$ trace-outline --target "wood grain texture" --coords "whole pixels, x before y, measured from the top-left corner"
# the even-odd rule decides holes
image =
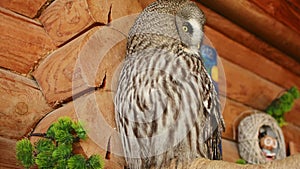
[[[18,166],[18,162],[16,158],[16,150],[15,152],[16,141],[14,140],[9,139],[1,137],[0,138],[0,168],[3,169],[20,169],[24,168],[19,165]]]
[[[290,142],[289,145],[290,155],[292,155],[299,154],[300,152],[300,145],[298,143]]]
[[[109,0],[105,1],[91,0],[87,0],[88,5],[93,17],[94,17],[96,21],[105,24],[107,24],[111,22],[128,16],[137,14],[141,12],[142,11],[142,7],[138,0],[123,0],[121,4],[119,0]]]
[[[57,46],[64,44],[75,36],[79,34],[87,29],[93,25],[97,24],[103,25],[107,24],[112,21],[125,16],[135,14],[141,11],[141,7],[137,0],[132,1],[126,0],[121,3],[117,0],[100,1],[98,0],[77,0],[79,1],[71,0],[57,0],[49,6],[42,14],[39,19],[40,19],[49,35]]]
[[[46,114],[52,110],[47,103],[38,87],[35,82],[22,76],[14,74],[4,70],[0,69],[0,94],[1,92],[0,101],[0,124],[1,122],[0,131],[0,136],[7,138],[21,138],[28,133],[37,122]]]
[[[99,154],[104,160],[106,169],[122,169],[124,165],[124,159],[116,154],[111,153],[111,159],[105,159],[105,155],[107,150],[107,146],[109,138],[111,135],[111,147],[110,147],[113,152],[120,152],[121,144],[117,134],[112,136],[112,134],[115,130],[116,127],[114,119],[114,109],[113,105],[112,92],[102,90],[98,90],[98,91],[90,93],[75,100],[52,112],[42,119],[36,127],[33,132],[35,133],[46,132],[49,126],[59,118],[65,116],[67,116],[76,121],[82,121],[88,133],[89,139],[80,142],[81,147],[86,156],[90,156],[93,154]],[[31,137],[31,141],[34,142],[38,139],[35,137]],[[103,118],[101,122],[101,117]]]
[[[292,30],[291,29],[264,12],[264,11],[252,3],[246,0],[238,0],[234,1],[228,0],[219,1],[218,3],[208,0],[199,0],[199,2],[219,13],[235,23],[239,25],[264,40],[268,43],[274,46],[291,57],[300,62],[300,42],[299,44],[300,35]]]
[[[258,6],[274,18],[291,28],[299,34],[300,34],[300,3],[299,1],[281,0],[266,0],[262,1],[258,0],[250,0],[250,1]]]
[[[223,58],[221,58],[224,69],[226,77],[226,96],[231,99],[257,109],[264,110],[272,101],[275,98],[284,90],[280,87],[272,83],[241,67],[230,62]]]
[[[212,10],[197,2],[198,7],[203,10],[206,16],[207,20],[206,25],[219,33],[216,34],[222,34],[240,44],[246,47],[260,55],[270,60],[283,67],[286,71],[290,71],[295,74],[299,76],[300,74],[300,63],[291,58],[279,50],[273,47],[269,44],[263,41],[259,38],[253,34],[252,34],[241,27],[235,24],[229,20],[218,14]],[[206,36],[210,36],[208,34],[212,34],[214,35],[209,37],[213,39],[216,35],[215,39],[221,37],[210,32],[212,31],[205,29]],[[228,59],[234,55],[227,56]],[[236,60],[238,61],[242,59]],[[224,38],[219,38],[222,39]]]
[[[35,78],[39,84],[48,102],[53,106],[54,106],[72,98],[72,96],[80,95],[83,91],[98,87],[104,88],[110,91],[111,87],[110,79],[112,79],[115,72],[125,56],[126,42],[124,35],[108,27],[97,27],[84,34],[53,53],[43,61],[33,73]]]
[[[51,51],[56,48],[53,44],[50,38],[38,22],[34,21],[13,13],[5,9],[0,7],[0,33],[1,31],[0,38],[1,41],[0,46],[0,66],[20,73],[25,74],[29,73],[34,66],[37,62]]]
[[[238,133],[237,135],[238,130],[238,126],[241,120],[245,118],[247,116],[253,113],[253,108],[249,107],[237,102],[227,98],[226,100],[226,104],[223,113],[222,111],[226,126],[226,129],[224,133],[222,133],[222,137],[229,140],[236,142],[237,142],[238,138]],[[287,149],[288,147],[289,142],[300,143],[300,127],[294,125],[290,123],[282,128],[283,133],[285,141],[286,147]],[[225,97],[221,97],[222,100]]]
[[[226,83],[225,81],[226,87],[226,91],[221,91],[221,93],[226,92],[226,97],[258,110],[265,110],[267,106],[283,92],[287,90],[257,75],[250,71],[246,70],[246,69],[234,64],[226,59],[222,58],[221,60],[223,65],[226,77]],[[293,109],[285,115],[287,121],[296,125],[300,127],[300,116],[297,114],[300,110],[300,102],[298,98],[295,103]],[[223,90],[222,86],[220,89]],[[224,83],[223,81],[219,83]],[[225,80],[220,78],[221,80]]]
[[[236,142],[225,139],[222,139],[222,143],[223,159],[224,161],[231,162],[235,163],[239,158],[240,160],[240,157],[238,151],[238,146]]]
[[[300,128],[294,125],[290,124],[287,125],[282,127],[282,129],[286,145],[287,148],[289,143],[289,142],[293,142],[298,144],[299,146],[300,140]]]
[[[0,2],[0,6],[13,11],[20,14],[24,15],[30,18],[32,18],[36,15],[38,11],[47,0],[11,0],[1,0]]]
[[[222,34],[209,27],[206,27],[206,34],[209,39],[210,40],[220,56],[258,75],[269,81],[273,82],[273,83],[286,89],[288,89],[293,86],[300,88],[300,77],[275,63],[269,60],[263,56],[236,42],[228,38]]]
[[[79,1],[71,0],[72,1],[66,0],[56,0],[45,10],[43,12],[39,18],[43,25],[46,31],[53,40],[57,46],[62,44],[89,26],[94,23],[94,20],[90,14],[86,0],[77,0]]]
[[[296,99],[293,107],[291,111],[286,113],[285,114],[284,116],[285,120],[291,123],[296,125],[296,126],[300,127],[299,113],[300,111],[300,99],[297,99],[297,101]]]

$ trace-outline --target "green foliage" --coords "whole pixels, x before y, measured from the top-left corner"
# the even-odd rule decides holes
[[[49,169],[53,168],[53,167],[55,164],[55,162],[52,156],[52,152],[48,151],[44,151],[46,152],[41,152],[38,154],[37,155],[35,161],[35,162],[38,166],[40,168]]]
[[[99,155],[92,155],[87,161],[87,169],[100,169],[104,168],[104,162]]]
[[[242,159],[241,159],[239,159],[235,162],[238,164],[244,164],[242,165],[247,164],[246,160]]]
[[[86,132],[83,127],[81,123],[73,122],[69,117],[62,117],[64,118],[59,118],[57,122],[53,123],[48,129],[46,133],[38,134],[32,134],[36,135],[45,137],[36,142],[33,147],[30,141],[26,138],[21,140],[17,142],[16,151],[17,149],[17,158],[25,168],[29,168],[35,163],[39,168],[48,169],[96,169],[100,169],[104,168],[104,164],[102,160],[99,155],[92,155],[87,161],[82,155],[74,154],[72,144],[79,141],[81,139],[86,139]]]
[[[292,87],[284,93],[283,92],[282,96],[276,99],[267,107],[266,112],[276,119],[280,127],[286,124],[285,120],[284,119],[284,114],[287,112],[291,111],[294,104],[294,100],[299,98],[300,96],[299,90],[295,87]]]
[[[51,140],[47,139],[39,139],[38,142],[35,143],[36,153],[45,152],[53,152],[55,148],[55,145]]]
[[[34,163],[33,149],[34,149],[30,141],[26,138],[17,142],[16,147],[16,156],[17,158],[25,168],[30,168]]]
[[[68,161],[68,168],[71,169],[86,169],[86,159],[81,155],[75,155],[71,157]]]
[[[82,140],[86,139],[86,132],[83,127],[81,123],[77,122],[79,123],[74,123],[73,122],[72,127],[75,131],[80,139],[84,139]]]
[[[56,149],[53,152],[52,156],[53,158],[59,160],[57,159],[62,159],[70,157],[72,152],[72,145],[68,144],[60,144],[62,145],[58,145]]]

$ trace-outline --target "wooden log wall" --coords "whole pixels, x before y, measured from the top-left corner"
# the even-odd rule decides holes
[[[91,107],[96,106],[107,123],[111,128],[115,128],[113,104],[112,100],[119,70],[125,55],[126,35],[137,14],[154,0],[126,0],[122,1],[114,0],[103,1],[91,0],[53,0],[15,1],[1,0],[0,5],[0,40],[0,94],[0,136],[1,152],[8,152],[0,154],[0,167],[11,168],[17,168],[13,148],[17,140],[22,138],[32,131],[38,132],[46,130],[52,122],[61,116],[66,115],[70,116],[74,119],[85,118],[91,123],[95,121],[93,117],[99,115]],[[300,34],[300,6],[298,1],[269,0],[265,1],[251,0],[223,1],[217,5],[211,1],[199,0],[196,4],[206,13],[207,21],[205,28],[205,34],[216,49],[221,60],[226,78],[220,77],[220,84],[226,84],[226,88],[221,88],[221,100],[226,101],[223,113],[227,127],[223,135],[223,154],[225,161],[235,162],[239,157],[235,135],[238,123],[243,112],[255,109],[263,111],[281,92],[293,86],[300,88],[299,38]],[[297,101],[293,109],[284,116],[289,124],[282,128],[289,154],[294,154],[300,151],[299,145],[300,141],[300,100]],[[98,138],[106,143],[114,130],[110,130],[91,138],[81,144],[86,154],[99,153],[104,157],[107,149],[96,144]],[[117,155],[112,155],[111,160],[106,160],[107,168],[121,168],[125,161]],[[111,141],[113,150],[120,149],[120,141],[113,135]],[[79,104],[82,108],[79,115],[75,107]],[[239,15],[235,12],[243,10]],[[287,35],[282,42],[285,33]],[[90,101],[94,98],[95,102]]]

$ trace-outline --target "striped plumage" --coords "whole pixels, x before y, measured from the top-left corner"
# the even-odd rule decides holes
[[[208,74],[205,69],[200,57],[198,50],[202,37],[203,26],[205,19],[203,14],[195,4],[185,0],[160,0],[147,7],[137,19],[128,36],[127,53],[124,65],[119,78],[118,88],[115,97],[116,123],[121,136],[125,157],[129,168],[158,168],[167,167],[172,159],[185,163],[194,158],[201,157],[212,159],[222,159],[220,147],[221,141],[221,132],[224,127],[224,122],[219,107],[219,102],[214,87]]]

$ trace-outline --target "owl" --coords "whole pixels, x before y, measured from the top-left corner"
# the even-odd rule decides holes
[[[201,157],[211,159],[222,159],[221,144],[221,133],[225,127],[223,118],[220,109],[218,97],[211,79],[205,68],[199,52],[205,21],[204,13],[194,3],[187,0],[159,0],[147,6],[137,18],[128,35],[126,57],[120,75],[114,101],[115,107],[115,117],[118,130],[120,134],[127,167],[132,169],[157,168],[166,168],[171,164],[186,164],[193,159]]]

